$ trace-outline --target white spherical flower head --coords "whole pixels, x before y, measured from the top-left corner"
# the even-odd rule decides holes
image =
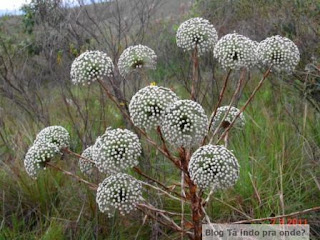
[[[211,128],[212,131],[216,131],[216,130],[219,126],[221,124],[220,128],[228,128],[240,111],[238,108],[231,106],[222,106],[217,109],[217,111],[216,115],[213,119],[212,123]],[[241,129],[245,126],[245,118],[243,113],[241,113],[235,122],[233,126],[236,128]],[[228,113],[225,118],[224,117],[226,113],[227,113],[228,111]]]
[[[118,210],[122,216],[128,214],[133,210],[135,210],[137,204],[140,200],[142,196],[142,188],[140,183],[134,178],[126,174],[118,173],[107,178],[100,184],[97,190],[96,201],[99,207],[99,210],[108,214],[109,218],[113,216],[116,210]]]
[[[34,144],[43,143],[51,143],[56,145],[60,150],[64,148],[66,148],[70,146],[70,136],[68,132],[64,127],[60,126],[50,126],[43,129],[37,134]]]
[[[179,100],[170,105],[166,110],[163,122],[162,122],[161,126],[165,139],[171,144],[178,147],[191,147],[199,144],[206,134],[207,133],[208,119],[203,108],[198,103],[191,100]]]
[[[102,80],[104,77],[108,77],[112,75],[114,67],[113,63],[110,57],[106,53],[99,51],[86,51],[76,58],[73,62],[71,66],[71,79],[74,84],[79,84],[86,85],[98,80]]]
[[[213,52],[215,57],[222,66],[223,68],[238,69],[242,67],[246,67],[248,68],[252,67],[258,63],[258,57],[256,51],[256,43],[248,38],[236,33],[228,34],[222,37],[216,44]]]
[[[59,154],[59,149],[55,144],[49,143],[43,143],[39,142],[41,143],[35,144],[31,147],[29,149],[25,156],[24,163],[25,169],[29,176],[36,179],[37,175],[40,170],[45,169],[45,163],[48,162],[58,154]]]
[[[139,69],[155,69],[156,67],[157,57],[154,51],[150,48],[146,46],[142,45],[138,44],[140,45],[131,46],[124,50],[122,54],[121,54],[119,58],[118,65],[119,71],[122,76],[126,75],[132,71]]]
[[[257,52],[260,60],[263,64],[268,66],[272,65],[273,69],[279,72],[285,72],[289,73],[293,72],[300,60],[300,55],[298,47],[293,43],[290,39],[278,35],[267,38],[259,43]]]
[[[163,118],[166,108],[171,104],[178,100],[178,98],[174,92],[167,88],[155,86],[147,86],[147,87],[140,89],[132,98],[129,105],[129,110],[130,116],[135,126],[149,130],[158,126],[159,126]]]
[[[176,39],[178,47],[182,48],[187,51],[194,50],[196,46],[198,49],[198,56],[213,49],[218,39],[217,33],[214,27],[208,20],[198,17],[196,18],[192,18],[182,23],[179,27],[176,35]]]
[[[142,152],[142,148],[138,136],[134,133],[126,129],[108,129],[105,134],[98,138],[92,149],[92,156],[94,160],[99,171],[104,173],[113,174],[133,167],[138,164],[138,159]]]
[[[95,167],[95,164],[93,162],[87,161],[89,160],[94,161],[92,156],[92,152],[93,146],[91,146],[87,148],[82,152],[81,157],[83,157],[83,158],[79,158],[79,165],[81,172],[87,175],[91,175],[94,167]],[[86,159],[83,159],[84,157]]]
[[[201,147],[193,153],[189,163],[188,170],[191,178],[194,183],[203,189],[209,188],[218,189],[222,189],[227,188],[233,186],[236,182],[239,176],[239,170],[240,168],[237,160],[231,151],[230,151],[223,146],[217,145],[206,145]]]

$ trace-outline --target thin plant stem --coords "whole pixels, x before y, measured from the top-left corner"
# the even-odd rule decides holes
[[[307,72],[304,83],[304,109],[303,124],[303,128],[302,132],[304,136],[305,134],[306,124],[308,109],[307,92],[307,86],[309,73]]]
[[[196,101],[197,97],[197,93],[196,90],[199,79],[199,64],[198,53],[198,49],[197,45],[196,45],[193,51],[192,56],[192,61],[193,65],[192,70],[192,78],[191,95],[191,100],[192,100]]]
[[[46,162],[46,166],[50,166],[49,167],[61,172],[66,175],[70,176],[74,178],[80,182],[84,183],[90,187],[90,189],[95,190],[97,190],[98,186],[97,185],[86,180],[78,176],[73,173],[63,169],[57,166],[50,163],[51,162]]]
[[[204,207],[210,200],[210,198],[213,194],[215,190],[214,187],[212,187],[208,195],[203,204]]]
[[[208,131],[210,131],[212,123],[213,120],[217,113],[218,108],[219,108],[223,98],[227,85],[229,79],[232,71],[232,69],[230,69],[227,74],[224,80],[224,84],[223,87],[220,92],[218,102],[215,108],[210,117],[209,122]]]
[[[226,89],[228,81],[230,77],[232,70],[233,69],[230,69],[227,74],[224,80],[224,84],[223,87],[220,92],[217,105],[215,107],[209,119],[208,126],[208,132],[210,132],[212,123],[215,116],[216,116],[218,108],[219,108],[223,98],[224,93]],[[206,135],[203,139],[201,144],[202,146],[205,145],[208,135]]]
[[[218,144],[226,135],[233,126],[234,124],[237,120],[241,114],[246,108],[248,105],[252,100],[256,94],[257,92],[262,86],[265,80],[269,75],[271,71],[272,65],[271,65],[267,71],[265,73],[262,79],[261,79],[256,87],[244,105],[240,110],[233,120],[230,124],[222,134],[219,139],[218,139],[216,143]]]
[[[235,91],[229,104],[228,110],[226,112],[220,122],[218,127],[215,130],[211,138],[210,143],[211,144],[216,134],[217,134],[223,123],[230,111],[233,103],[237,95],[240,91],[241,87],[243,81],[241,81],[245,78],[240,77],[240,79],[239,79],[237,87]]]
[[[168,192],[160,188],[148,183],[138,180],[136,181],[138,181],[143,185],[147,186],[161,192],[171,198],[178,201],[187,201],[181,197],[179,197],[179,198],[172,195]]]
[[[229,140],[229,132],[227,132],[224,138],[224,144],[225,148],[228,148]]]
[[[242,211],[225,202],[219,199],[220,198],[213,197],[213,199],[229,207],[235,211],[246,217],[248,219],[252,219],[252,218]]]
[[[163,147],[163,149],[167,154],[170,158],[173,158],[170,152],[167,147],[166,143],[161,130],[160,126],[158,126],[157,129],[157,133],[158,133],[162,143]]]
[[[251,223],[256,222],[260,222],[273,220],[277,219],[290,217],[300,215],[306,214],[312,212],[320,211],[320,206],[317,206],[312,208],[301,210],[302,211],[293,212],[288,214],[275,216],[273,217],[269,217],[256,219],[244,220],[239,221],[231,223],[234,224]]]
[[[181,194],[184,198],[186,197],[184,189],[184,173],[185,172],[181,171]],[[181,226],[182,230],[183,230],[184,230],[184,201],[181,201],[181,212],[182,216],[181,221]],[[182,231],[181,233],[181,240],[183,240],[184,236],[184,232]]]
[[[135,238],[135,240],[138,240],[139,235],[142,228],[145,224],[148,217],[148,215],[145,215],[143,219],[142,223],[137,232]]]
[[[183,198],[185,201],[185,197],[184,197],[176,192],[172,191],[169,187],[165,186],[164,184],[157,180],[149,176],[141,171],[142,170],[137,167],[134,167],[133,170],[140,175],[149,180],[157,184],[163,188],[167,191],[172,193],[179,197],[179,198]]]
[[[63,150],[63,151],[80,159],[84,159],[83,160],[94,164],[96,163],[92,160],[84,157],[79,154],[74,152],[67,148],[66,148],[64,149]]]
[[[205,218],[207,222],[207,225],[208,223],[210,227],[214,232],[215,230],[213,227],[208,214],[206,212],[203,206],[201,207],[204,214]],[[215,238],[218,237],[218,239],[223,239],[218,236],[215,236]]]
[[[173,212],[161,209],[159,209],[147,202],[143,203],[139,203],[135,205],[140,206],[148,209],[152,211],[159,212],[169,215],[176,216],[184,216],[181,213]]]
[[[145,214],[149,216],[149,217],[153,219],[157,222],[158,222],[164,226],[166,226],[174,230],[179,232],[183,231],[171,218],[167,217],[164,213],[160,212],[157,212],[157,215],[159,215],[165,219],[167,221],[165,222],[163,221],[157,217],[147,211],[146,212],[146,208],[142,207],[138,205],[137,204],[137,208]],[[193,235],[191,232],[185,231],[184,232],[191,238],[189,239],[193,239]]]

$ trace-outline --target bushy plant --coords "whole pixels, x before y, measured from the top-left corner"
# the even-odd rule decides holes
[[[165,226],[190,238],[190,239],[201,240],[201,223],[210,218],[206,214],[205,207],[211,196],[216,190],[223,190],[236,184],[240,170],[236,152],[229,150],[227,145],[230,130],[235,126],[242,130],[244,125],[244,112],[271,71],[292,73],[299,60],[299,52],[294,43],[289,40],[276,36],[258,43],[235,33],[229,34],[218,40],[216,30],[207,20],[196,18],[182,23],[177,32],[177,43],[179,47],[192,52],[193,73],[191,81],[191,99],[181,99],[170,89],[153,85],[142,88],[131,99],[128,109],[117,101],[106,80],[113,81],[117,76],[113,74],[114,68],[111,60],[105,52],[86,52],[76,58],[71,68],[71,78],[74,84],[87,84],[96,81],[101,85],[107,96],[120,110],[129,129],[107,129],[96,141],[94,145],[88,148],[80,155],[69,150],[69,135],[63,127],[49,127],[39,133],[34,146],[30,148],[25,159],[27,173],[33,177],[44,167],[53,167],[97,190],[96,201],[100,210],[111,217],[118,211],[123,215],[129,214],[134,210],[138,209]],[[199,57],[209,52],[214,55],[223,68],[228,71],[216,105],[209,117],[197,100]],[[150,146],[163,155],[181,174],[180,192],[170,189],[163,183],[138,168],[140,157]],[[239,80],[239,87],[235,89],[229,105],[220,107],[231,72],[266,65],[266,70],[261,79],[243,106],[239,109],[233,106],[235,96],[239,93],[243,83]],[[125,49],[116,66],[123,76],[133,70],[144,68],[155,68],[156,56],[153,50],[141,45]],[[97,168],[102,174],[107,174],[105,180],[98,185],[54,166],[50,161],[58,153],[68,153],[79,157],[79,165],[82,172],[92,174],[93,168]],[[181,203],[182,211],[174,214],[180,217],[181,224],[165,209],[160,209],[148,202],[148,197],[143,186],[150,187],[165,196]],[[189,203],[191,217],[184,215],[184,203]],[[149,181],[142,181],[130,176],[132,169],[141,177]],[[192,226],[187,226],[183,223],[186,217]]]

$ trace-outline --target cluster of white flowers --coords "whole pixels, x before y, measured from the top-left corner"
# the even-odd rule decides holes
[[[81,172],[87,175],[91,175],[94,167],[95,167],[95,164],[93,162],[87,161],[89,160],[94,161],[92,156],[92,152],[93,146],[91,146],[87,148],[82,152],[81,157],[83,157],[83,158],[79,158],[79,165]],[[84,157],[86,159],[83,159]]]
[[[60,126],[50,126],[43,129],[37,134],[34,144],[43,143],[52,143],[56,145],[60,150],[64,148],[66,148],[70,146],[70,136],[68,132],[64,127]]]
[[[193,182],[201,188],[205,189],[211,187],[214,189],[221,189],[233,186],[236,182],[239,176],[239,169],[240,167],[237,160],[231,151],[230,151],[223,146],[217,145],[207,145],[201,147],[193,153],[189,163],[188,170],[191,178]]]
[[[86,51],[76,58],[73,62],[71,66],[71,79],[74,84],[84,84],[82,85],[89,84],[97,80],[103,79],[104,77],[111,76],[113,71],[114,67],[113,63],[110,57],[105,53],[100,51]]]
[[[98,205],[101,212],[106,212],[110,218],[114,215],[115,210],[119,210],[120,214],[124,215],[129,213],[136,208],[136,204],[140,201],[142,197],[141,184],[137,180],[130,176],[122,173],[118,173],[107,178],[100,184],[97,190],[96,201]]]
[[[208,20],[198,17],[196,18],[192,18],[182,23],[179,27],[176,35],[176,39],[178,47],[182,48],[187,51],[194,50],[196,46],[198,49],[198,55],[200,55],[211,50],[212,50],[218,39],[217,33],[214,27]]]
[[[166,110],[163,122],[161,126],[165,139],[171,144],[178,147],[190,147],[199,144],[206,134],[208,123],[208,119],[203,108],[197,103],[191,100],[179,100],[170,105]]]
[[[290,39],[278,35],[267,38],[259,43],[257,52],[260,60],[262,63],[268,66],[272,65],[272,68],[279,72],[285,71],[283,72],[291,73],[296,67],[300,60],[300,55],[298,47],[293,43]]]
[[[59,153],[61,154],[61,150],[70,146],[70,136],[67,130],[61,126],[50,126],[41,130],[37,135],[35,140],[33,144],[29,149],[25,156],[24,164],[26,171],[32,178],[36,178],[37,174],[40,169],[45,169],[45,163],[51,160],[55,155]]]
[[[138,136],[134,133],[126,129],[121,129],[107,129],[104,135],[98,138],[91,151],[92,157],[95,162],[98,169],[101,172],[112,174],[122,171],[135,166],[138,164],[138,159],[142,152],[142,148]]]
[[[34,145],[30,147],[25,156],[24,163],[25,168],[28,175],[35,179],[36,179],[38,173],[40,169],[45,169],[45,163],[49,161],[56,156],[60,152],[58,147],[55,144],[51,143],[46,143],[39,142],[39,143]]]
[[[219,61],[223,68],[238,69],[242,67],[246,67],[248,68],[252,67],[258,63],[258,57],[256,51],[256,43],[248,38],[236,33],[231,33],[233,34],[228,34],[224,36],[219,40],[215,46],[213,53],[215,58]]]
[[[240,111],[238,108],[231,106],[222,106],[217,109],[217,112],[212,122],[211,129],[212,131],[216,131],[216,130],[219,126],[221,124],[221,128],[227,128],[233,121]],[[244,127],[245,125],[245,118],[243,113],[241,113],[235,122],[233,126],[236,128],[240,129]],[[227,112],[228,111],[229,109],[229,111],[225,118],[224,117]],[[221,122],[222,121],[223,117],[224,119],[222,123]]]
[[[155,86],[147,86],[147,87],[140,89],[132,98],[129,105],[129,110],[130,116],[135,126],[149,130],[156,127],[160,125],[165,111],[168,106],[178,100],[178,98],[174,92],[167,88]]]
[[[123,51],[119,58],[118,65],[119,71],[122,76],[124,76],[134,70],[143,68],[146,69],[155,69],[156,65],[157,57],[154,51],[150,48],[146,46],[140,44],[138,45],[129,47]]]

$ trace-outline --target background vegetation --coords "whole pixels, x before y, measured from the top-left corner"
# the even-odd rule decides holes
[[[258,41],[276,34],[291,38],[300,49],[302,60],[296,72],[289,76],[271,75],[245,113],[247,123],[243,132],[231,136],[230,145],[241,165],[241,176],[235,187],[215,195],[207,211],[213,222],[233,222],[244,219],[268,217],[320,206],[320,73],[319,69],[320,39],[320,1],[304,0],[243,0],[185,1],[144,0],[92,1],[92,5],[73,7],[58,0],[43,1],[35,0],[24,7],[24,16],[4,16],[0,18],[0,239],[174,239],[179,237],[151,221],[145,221],[142,213],[138,211],[125,218],[119,216],[109,219],[98,211],[95,201],[95,193],[86,187],[56,172],[49,170],[36,181],[29,178],[24,170],[23,163],[24,155],[40,129],[49,125],[61,125],[68,129],[72,137],[72,149],[79,152],[94,142],[96,137],[102,134],[107,126],[125,127],[121,114],[105,97],[97,84],[88,88],[72,86],[69,78],[70,66],[74,58],[87,49],[97,49],[106,51],[115,63],[123,50],[130,45],[141,43],[154,49],[158,56],[157,70],[150,73],[149,81],[172,88],[181,97],[188,97],[191,69],[190,55],[178,49],[175,43],[175,32],[181,22],[193,16],[201,16],[212,21],[220,36],[235,31]],[[209,115],[216,103],[225,73],[213,59],[212,53],[201,58],[201,102]],[[179,178],[169,163],[151,149],[141,162],[150,162],[148,171],[165,183]],[[231,94],[239,77],[245,77],[246,85],[236,104],[242,106],[259,79],[260,69],[252,72],[233,73],[232,78],[234,82],[229,85],[227,94]],[[310,213],[297,217],[308,221],[314,239],[320,239],[320,213]],[[166,199],[150,190],[151,203],[169,210],[180,209],[179,205]],[[141,85],[133,75],[125,84],[127,101]],[[65,156],[60,165],[80,174],[76,157]],[[101,174],[89,179],[97,183],[104,178]]]

